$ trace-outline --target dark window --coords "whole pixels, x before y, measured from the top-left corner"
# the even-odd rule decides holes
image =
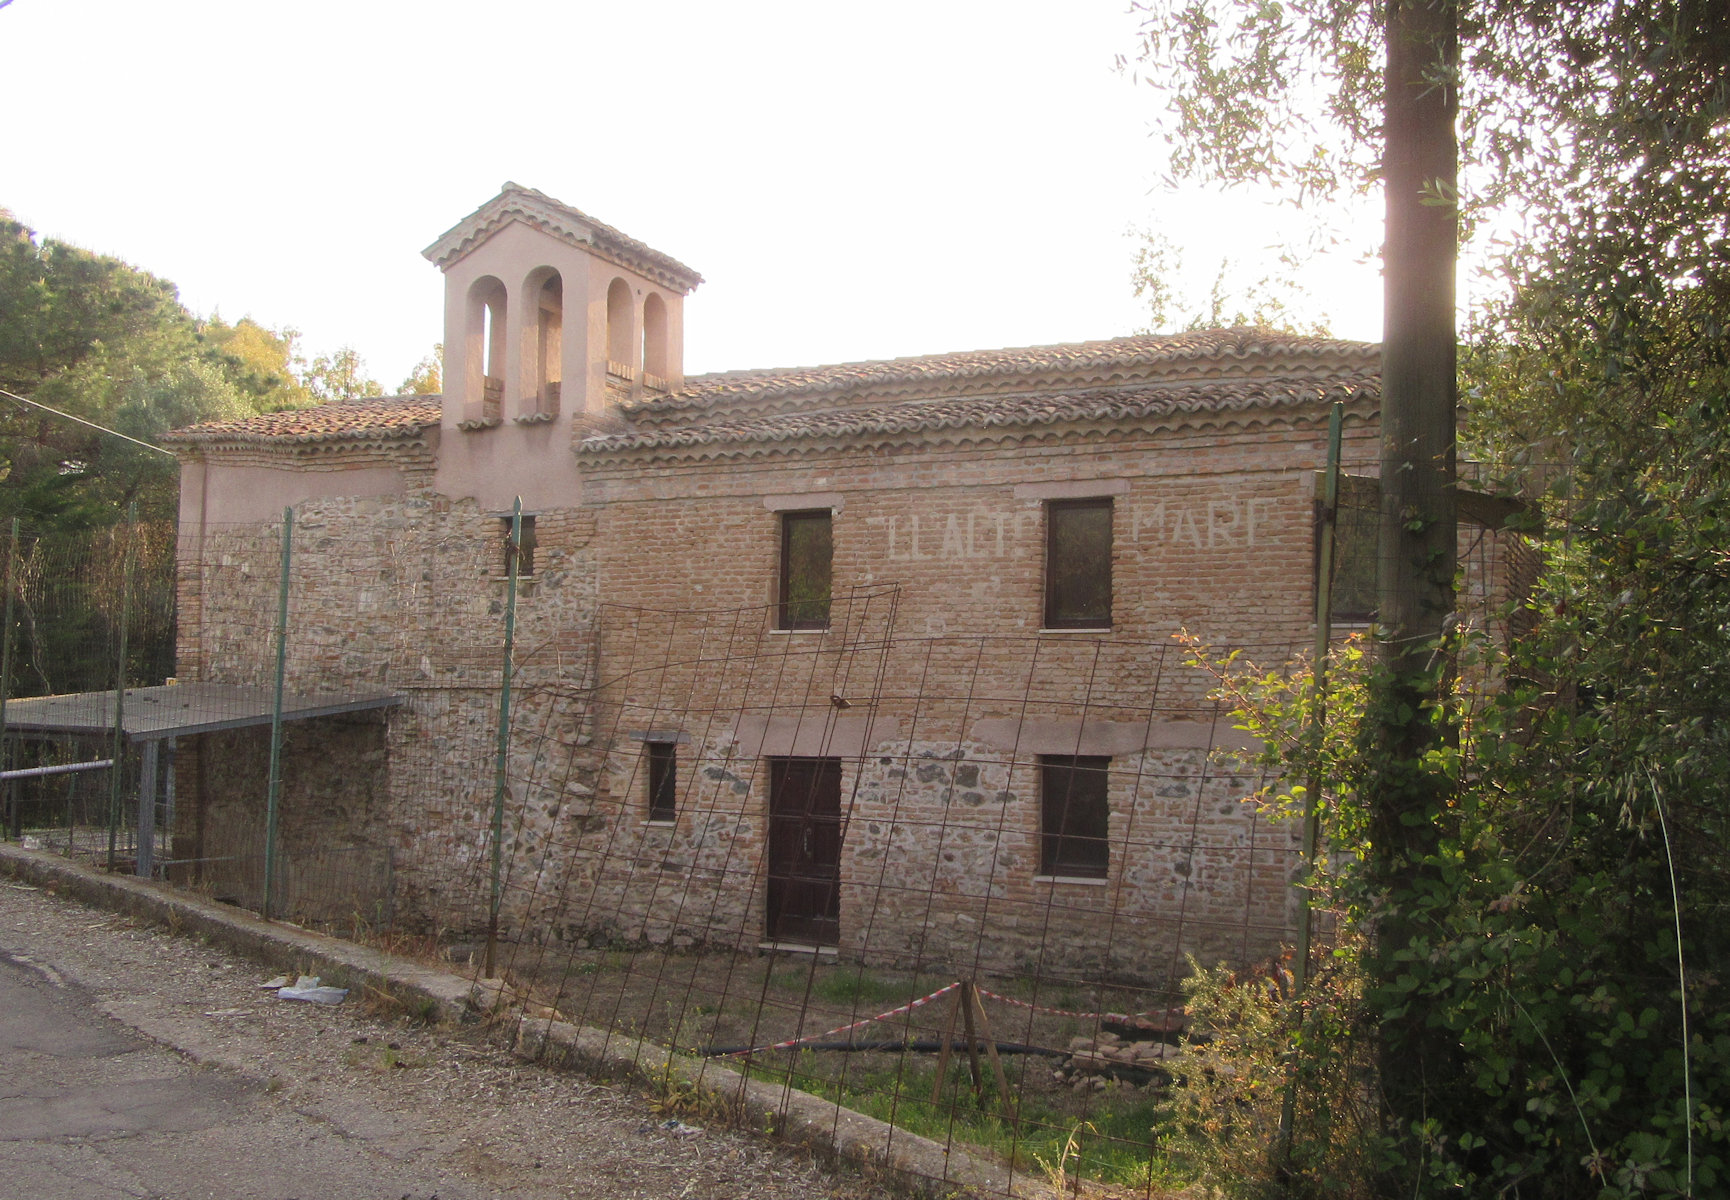
[[[519,577],[533,575],[536,543],[535,519],[533,515],[525,514],[521,516],[520,545],[517,558],[517,573]],[[503,546],[502,575],[510,575],[513,551],[511,535],[513,518],[505,515],[502,519],[503,532],[502,541]]]
[[[1111,622],[1112,501],[1108,498],[1048,502],[1044,627],[1049,628],[1110,628]]]
[[[1040,790],[1042,813],[1041,868],[1042,875],[1090,878],[1107,877],[1109,808],[1107,794],[1109,757],[1061,755],[1040,757]]]
[[[830,621],[832,550],[832,513],[828,510],[785,512],[781,516],[781,543],[778,625],[780,629],[828,629]]]
[[[1331,602],[1331,620],[1347,622],[1367,622],[1374,619],[1377,607],[1377,566],[1379,514],[1374,490],[1369,488],[1348,489],[1342,486],[1335,518]],[[1316,525],[1315,574],[1319,590],[1322,538],[1326,532],[1323,509],[1318,503]]]
[[[647,819],[651,821],[673,821],[676,817],[676,742],[649,742],[645,744],[647,765]]]

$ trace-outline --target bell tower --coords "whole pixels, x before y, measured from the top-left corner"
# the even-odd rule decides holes
[[[548,423],[676,389],[682,381],[683,299],[703,280],[691,268],[538,191],[507,182],[499,194],[442,236],[423,252],[445,275],[445,429],[469,434],[507,424]]]
[[[507,182],[500,193],[448,231],[422,253],[443,271],[445,282],[444,392],[435,487],[447,496],[476,498],[485,508],[506,509],[517,494],[533,508],[575,505],[580,485],[570,443],[585,419],[618,405],[676,391],[682,384],[683,299],[703,280],[691,268],[538,191]]]

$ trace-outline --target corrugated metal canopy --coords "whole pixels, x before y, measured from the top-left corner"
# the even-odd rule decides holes
[[[134,743],[208,732],[271,724],[275,696],[272,688],[207,683],[189,682],[126,690],[122,711],[123,732]],[[111,735],[114,727],[114,692],[101,691],[7,701],[4,716],[8,734],[60,734]],[[394,707],[404,703],[403,695],[353,692],[308,694],[284,693],[282,718],[286,721]]]

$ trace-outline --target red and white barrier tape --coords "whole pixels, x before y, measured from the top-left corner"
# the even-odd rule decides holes
[[[736,1057],[767,1052],[774,1050],[794,1048],[805,1043],[821,1040],[908,1012],[931,1002],[961,986],[957,980],[929,994],[886,1012],[870,1017],[824,1032],[791,1039],[766,1046],[740,1051],[735,1051],[719,1057]]]

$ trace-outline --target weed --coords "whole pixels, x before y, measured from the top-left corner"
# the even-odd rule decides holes
[[[403,1052],[395,1043],[375,1050],[370,1047],[359,1045],[352,1046],[342,1055],[345,1065],[357,1069],[363,1069],[386,1073],[396,1069],[424,1068],[429,1062],[427,1056]]]
[[[1071,1174],[1069,1168],[1071,1161],[1079,1159],[1079,1135],[1083,1127],[1094,1133],[1098,1132],[1091,1123],[1083,1121],[1073,1126],[1058,1155],[1054,1161],[1036,1152],[1032,1155],[1045,1174],[1048,1182],[1055,1191],[1069,1190],[1073,1182],[1075,1192],[1080,1192],[1080,1176]]]

